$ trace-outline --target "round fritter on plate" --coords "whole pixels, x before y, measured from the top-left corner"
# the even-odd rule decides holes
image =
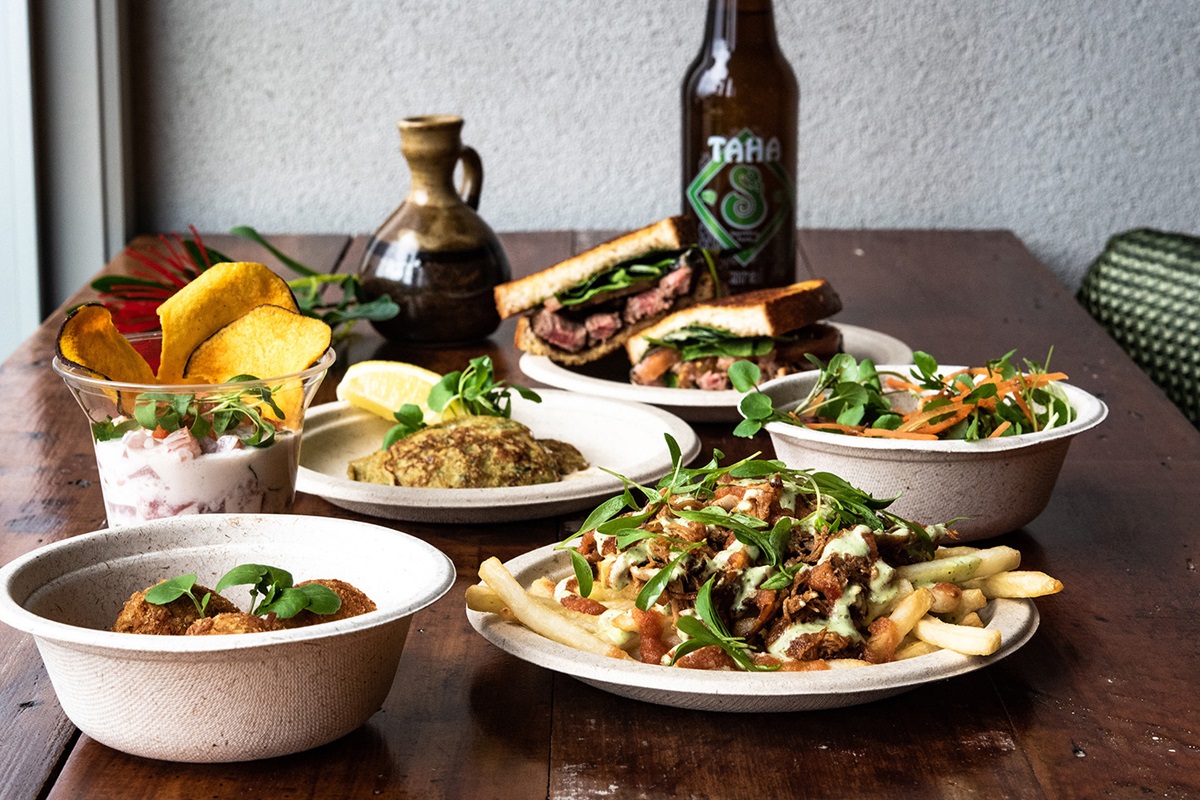
[[[587,464],[577,449],[567,443],[536,439],[525,425],[507,418],[486,416],[461,416],[420,430],[392,444],[389,448],[350,462],[348,472],[351,480],[388,485],[434,488],[482,488],[533,485],[558,481],[563,474],[585,468]]]

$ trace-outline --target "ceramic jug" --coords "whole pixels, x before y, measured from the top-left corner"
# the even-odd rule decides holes
[[[372,324],[391,341],[415,344],[455,344],[482,339],[496,330],[500,321],[494,305],[492,287],[509,279],[510,267],[497,237],[476,212],[484,175],[477,151],[461,144],[462,117],[447,115],[411,117],[400,121],[401,150],[413,175],[408,195],[371,238],[359,270],[363,286],[371,298],[387,294],[401,307],[397,317]],[[462,187],[454,187],[455,168],[462,163]]]

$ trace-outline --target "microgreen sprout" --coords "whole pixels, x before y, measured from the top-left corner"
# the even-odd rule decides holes
[[[699,589],[694,608],[695,616],[681,615],[676,621],[676,628],[688,637],[675,650],[670,663],[674,665],[678,660],[689,653],[707,646],[717,646],[728,655],[739,666],[748,671],[772,671],[780,669],[778,665],[761,665],[755,662],[750,653],[750,647],[744,638],[731,636],[712,602],[711,595],[715,578],[711,578]]]
[[[489,355],[470,360],[466,369],[446,374],[428,393],[427,404],[433,411],[444,412],[451,408],[468,415],[510,418],[513,390],[525,399],[534,402],[541,402],[540,395],[526,387],[495,379],[494,365]],[[386,449],[395,442],[425,427],[421,409],[413,404],[406,404],[392,414],[398,423],[385,433],[382,449]]]
[[[284,413],[274,399],[272,389],[264,385],[240,390],[202,395],[159,392],[144,392],[138,395],[132,418],[117,422],[110,419],[92,424],[93,436],[98,441],[120,438],[127,432],[140,427],[152,431],[161,430],[168,434],[183,428],[188,428],[196,439],[213,438],[228,434],[237,435],[247,446],[264,447],[273,443],[277,427],[263,416],[262,408],[269,408],[277,419],[284,420]],[[230,382],[252,382],[258,379],[247,374],[230,378]]]
[[[273,612],[277,618],[290,618],[304,610],[323,615],[332,614],[340,608],[341,601],[337,594],[324,585],[313,583],[298,587],[294,586],[292,576],[288,571],[275,567],[257,564],[242,564],[228,571],[211,591],[198,598],[194,593],[197,574],[187,574],[159,583],[145,592],[146,602],[162,606],[184,596],[189,597],[199,612],[204,614],[212,594],[236,585],[250,585],[251,603],[248,614],[264,617]]]
[[[204,615],[212,593],[207,591],[202,597],[197,597],[193,592],[197,578],[197,574],[186,574],[161,582],[146,590],[144,597],[146,602],[157,605],[166,605],[183,596],[190,598],[198,612]]]

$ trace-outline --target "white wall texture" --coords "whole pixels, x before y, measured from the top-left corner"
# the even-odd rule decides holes
[[[680,83],[701,42],[706,0],[221,0],[139,0],[133,4],[133,87],[138,225],[143,230],[220,230],[246,223],[265,231],[369,232],[402,200],[408,181],[394,122],[409,114],[458,113],[467,119],[463,139],[481,153],[486,171],[480,213],[499,231],[569,228],[631,228],[679,211]],[[1142,225],[1200,234],[1200,4],[1193,0],[909,0],[775,0],[780,41],[801,83],[798,225],[805,228],[1010,228],[1071,287],[1112,233]]]

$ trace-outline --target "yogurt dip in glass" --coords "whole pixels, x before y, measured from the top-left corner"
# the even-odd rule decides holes
[[[312,367],[292,375],[217,384],[144,385],[103,380],[88,370],[55,358],[52,366],[64,380],[89,419],[109,527],[115,527],[158,518],[207,513],[285,513],[292,508],[305,410],[335,358],[331,348]],[[153,351],[160,341],[160,333],[128,336],[131,343],[142,352]],[[187,409],[186,424],[161,427],[156,420],[172,420],[172,409]],[[230,406],[249,411],[229,421],[227,415]],[[204,418],[202,425],[188,427],[197,415]]]

